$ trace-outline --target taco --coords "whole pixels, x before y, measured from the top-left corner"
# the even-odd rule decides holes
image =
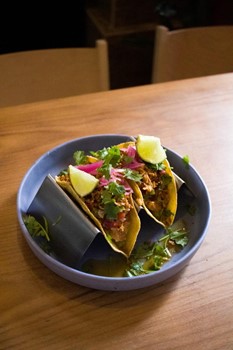
[[[116,145],[120,150],[121,155],[118,167],[130,169],[139,175],[139,181],[128,180],[134,192],[133,197],[138,207],[143,207],[147,213],[149,215],[158,223],[165,227],[169,227],[174,221],[177,209],[177,189],[175,179],[168,161],[166,158],[159,163],[155,164],[152,164],[141,159],[137,151],[136,142],[132,141]]]
[[[120,172],[112,168],[108,175],[106,172],[106,165],[104,161],[100,161],[96,162],[96,158],[90,157],[84,158],[90,163],[86,164],[82,164],[77,166],[80,170],[91,174],[98,179],[98,183],[91,193],[81,197],[75,190],[71,181],[69,171],[63,172],[55,177],[56,182],[74,199],[102,233],[107,241],[114,251],[122,254],[128,258],[133,250],[141,226],[139,217],[132,196],[133,190],[127,181]]]
[[[144,166],[138,169],[139,173],[142,175],[142,179],[140,183],[136,183],[132,184],[134,191],[135,195],[135,199],[138,205],[142,205],[148,214],[157,222],[165,227],[168,227],[172,225],[175,218],[177,207],[177,192],[175,180],[168,161],[165,158],[159,165],[159,170],[150,165],[152,164],[144,163]]]

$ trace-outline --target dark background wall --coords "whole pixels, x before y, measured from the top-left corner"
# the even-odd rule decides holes
[[[11,1],[6,4],[0,6],[0,53],[5,53],[26,50],[30,50],[43,48],[47,48],[85,46],[86,39],[85,38],[85,0],[79,0],[75,2],[62,2],[56,1],[53,5],[48,2],[44,5],[43,2],[29,2],[25,7],[24,3]]]
[[[96,39],[103,37],[108,41],[109,49],[110,71],[111,88],[120,88],[150,83],[154,40],[154,31],[156,23],[164,24],[172,30],[186,27],[212,25],[233,24],[233,0],[117,0],[114,8],[112,0],[78,0],[74,2],[58,2],[51,3],[35,2],[25,4],[11,1],[0,5],[0,54],[28,50],[65,47],[78,47],[93,46]]]
[[[11,1],[6,4],[0,6],[0,54],[8,52],[31,49],[57,47],[82,46],[86,46],[86,9],[91,6],[101,7],[103,3],[111,2],[111,0],[78,0],[75,2],[54,2],[54,4],[39,2],[25,5],[21,2],[17,2]],[[155,18],[168,25],[172,28],[178,26],[228,24],[233,24],[233,0],[166,0],[154,1],[154,10],[157,12]],[[141,3],[145,5],[149,0],[141,0]],[[134,12],[132,8],[132,16]]]

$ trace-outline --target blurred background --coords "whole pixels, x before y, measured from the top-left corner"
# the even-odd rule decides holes
[[[109,48],[110,76],[111,89],[147,84],[151,82],[151,73],[156,24],[163,24],[171,30],[188,27],[233,24],[233,0],[127,0],[79,0],[74,3],[61,3],[57,2],[53,5],[44,4],[40,2],[27,4],[24,8],[22,3],[13,3],[9,2],[1,7],[0,36],[0,54],[21,51],[50,48],[95,46],[95,39],[103,38],[107,40]]]

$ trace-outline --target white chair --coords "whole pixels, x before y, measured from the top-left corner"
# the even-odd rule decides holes
[[[0,107],[51,99],[95,92],[109,90],[109,66],[107,42],[104,40],[97,40],[96,47],[90,48],[69,48],[47,49],[19,52],[0,55]]]
[[[157,83],[188,78],[233,72],[233,26],[215,26],[188,28],[170,31],[165,26],[158,26],[156,30],[152,75],[152,83]]]

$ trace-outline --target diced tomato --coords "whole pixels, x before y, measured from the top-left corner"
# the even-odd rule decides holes
[[[125,220],[126,214],[123,210],[122,212],[119,212],[118,215],[118,220],[123,221]]]
[[[106,220],[103,222],[103,226],[109,229],[119,227],[120,224],[118,220]]]

